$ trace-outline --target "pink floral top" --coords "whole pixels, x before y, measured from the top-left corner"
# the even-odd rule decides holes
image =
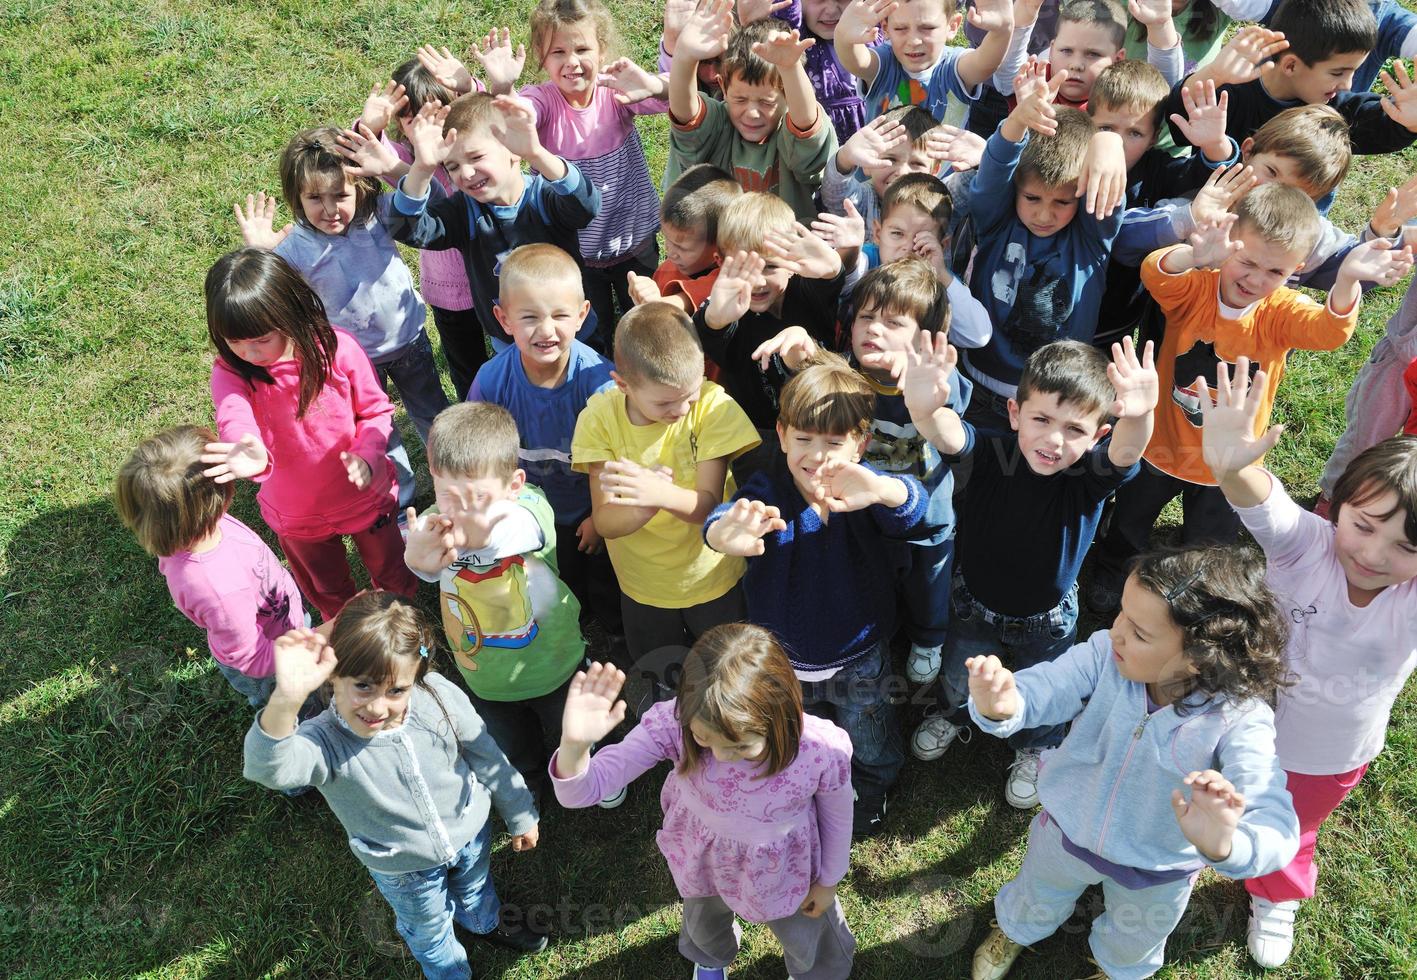
[[[734,912],[749,921],[764,922],[795,914],[813,883],[836,885],[847,872],[852,825],[851,745],[847,734],[831,722],[806,714],[798,755],[786,769],[767,779],[758,778],[759,765],[748,762],[721,763],[704,751],[698,768],[687,777],[676,770],[683,753],[681,733],[673,701],[653,705],[622,743],[607,746],[593,756],[586,772],[569,779],[556,778],[556,757],[549,766],[556,795],[565,807],[586,807],[617,791],[663,760],[674,765],[660,793],[665,822],[656,837],[682,897],[719,896]]]

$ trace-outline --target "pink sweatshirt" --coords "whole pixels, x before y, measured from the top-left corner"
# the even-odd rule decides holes
[[[584,774],[568,779],[555,778],[556,757],[549,768],[558,800],[567,807],[587,807],[614,793],[663,760],[674,765],[660,793],[665,822],[656,839],[683,898],[717,896],[747,921],[763,922],[792,915],[798,910],[813,882],[836,886],[848,869],[853,814],[850,737],[833,723],[806,714],[797,757],[784,770],[769,778],[758,778],[760,765],[749,762],[720,763],[705,749],[698,768],[687,777],[676,771],[683,754],[681,730],[675,715],[675,700],[653,705],[623,741],[597,751]]]
[[[210,651],[216,660],[253,678],[272,676],[274,641],[286,632],[304,625],[304,611],[301,597],[292,577],[264,541],[239,520],[227,514],[219,522],[221,540],[214,549],[200,553],[182,552],[158,558],[158,568],[165,577],[175,604],[189,620],[206,631]]]
[[[218,357],[214,362],[211,387],[220,438],[232,443],[248,433],[257,435],[267,449],[271,464],[253,480],[260,485],[257,500],[265,520],[279,535],[302,539],[320,539],[365,528],[397,507],[396,491],[386,453],[394,410],[367,356],[351,335],[335,328],[337,345],[327,382],[301,419],[297,416],[301,364],[295,358],[269,367],[274,383],[247,382]],[[339,454],[344,450],[359,456],[369,465],[373,478],[369,487],[360,492],[350,482]]]

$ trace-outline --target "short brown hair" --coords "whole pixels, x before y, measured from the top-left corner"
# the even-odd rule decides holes
[[[924,173],[910,173],[902,176],[887,189],[882,201],[880,213],[883,221],[896,207],[906,205],[914,207],[935,221],[942,240],[946,238],[953,213],[952,197],[946,185],[936,176]]]
[[[1082,163],[1095,130],[1091,118],[1080,110],[1059,106],[1056,110],[1056,131],[1052,136],[1032,133],[1021,154],[1014,178],[1016,186],[1032,176],[1049,188],[1058,187],[1078,181]]]
[[[381,185],[376,177],[349,177],[344,168],[348,161],[338,150],[337,139],[341,131],[330,125],[301,131],[289,141],[283,150],[278,163],[283,198],[298,224],[308,228],[313,226],[303,210],[300,198],[307,190],[325,182],[334,182],[342,188],[348,180],[355,188],[356,202],[352,225],[364,226],[376,212]]]
[[[463,402],[445,409],[437,415],[429,432],[426,448],[429,470],[442,476],[471,479],[494,478],[506,482],[510,481],[518,468],[520,440],[515,420],[505,408],[488,402]]]
[[[701,230],[707,242],[716,244],[720,216],[726,207],[743,193],[741,185],[727,172],[710,164],[698,164],[683,171],[665,192],[661,210],[661,220],[663,224],[688,231]]]
[[[685,385],[702,376],[704,371],[703,351],[691,320],[682,308],[661,300],[636,306],[621,318],[614,335],[614,360],[617,372],[627,383],[642,382],[672,385]]]
[[[615,37],[613,18],[606,6],[596,0],[540,0],[530,16],[530,46],[538,64],[542,66],[553,35],[559,30],[589,22],[600,50],[602,65],[614,60],[612,47]]]
[[[766,755],[757,778],[767,778],[784,770],[797,758],[804,722],[802,689],[786,654],[771,632],[743,622],[716,626],[702,634],[685,657],[675,704],[675,717],[680,722],[683,752],[678,771],[691,774],[701,764],[703,751],[694,738],[690,725],[696,719],[732,741],[760,735],[766,742]]]
[[[1087,113],[1092,117],[1098,109],[1125,110],[1148,113],[1155,135],[1159,134],[1163,121],[1163,106],[1171,90],[1160,70],[1146,61],[1129,58],[1109,64],[1098,76],[1089,95]]]
[[[1293,160],[1312,198],[1322,198],[1337,187],[1347,175],[1352,159],[1352,148],[1348,123],[1338,111],[1327,105],[1308,105],[1287,109],[1270,119],[1252,135],[1247,156],[1267,153]]]
[[[754,191],[744,193],[727,205],[719,216],[716,243],[721,254],[726,256],[741,250],[760,251],[769,234],[777,231],[790,232],[797,220],[791,206],[775,194]]]
[[[1357,456],[1346,468],[1336,484],[1331,498],[1330,519],[1336,524],[1342,505],[1361,506],[1388,492],[1396,494],[1397,502],[1395,510],[1377,517],[1383,520],[1390,519],[1398,508],[1404,512],[1404,532],[1409,542],[1417,546],[1417,435],[1399,435],[1374,445]]]
[[[849,435],[864,436],[869,429],[874,414],[876,394],[869,384],[838,355],[820,352],[813,357],[813,363],[792,377],[782,389],[779,399],[779,424],[800,431],[842,436]]]
[[[504,300],[516,289],[534,288],[542,284],[573,285],[584,300],[581,269],[574,258],[557,246],[546,243],[534,243],[517,247],[503,260],[498,277],[499,298]]]
[[[1100,351],[1088,344],[1070,340],[1053,342],[1033,352],[1025,363],[1017,388],[1015,400],[1019,406],[1035,394],[1053,394],[1062,402],[1077,406],[1085,412],[1097,415],[1099,426],[1110,421],[1110,410],[1117,396],[1107,373],[1108,360]]]
[[[1120,51],[1125,45],[1125,37],[1128,21],[1127,12],[1108,0],[1068,0],[1059,8],[1058,19],[1058,27],[1067,22],[1079,23],[1083,25],[1101,27],[1109,32],[1113,48]]]
[[[456,130],[460,138],[491,130],[499,116],[494,104],[494,96],[485,92],[473,92],[458,97],[452,103],[443,125],[444,134],[451,130]]]
[[[181,552],[211,533],[229,508],[234,492],[234,481],[220,484],[202,474],[208,467],[200,461],[208,443],[219,441],[217,434],[207,427],[185,425],[167,429],[143,441],[130,455],[117,474],[114,493],[115,507],[122,522],[134,535],[140,546],[153,556],[164,557]]]
[[[881,114],[882,118],[889,122],[899,122],[905,130],[913,148],[923,150],[928,148],[927,141],[928,135],[940,126],[939,121],[929,112],[916,105],[901,105]]]
[[[781,89],[782,81],[777,67],[752,51],[755,44],[765,43],[772,32],[791,30],[784,22],[771,18],[766,18],[735,28],[730,34],[727,46],[720,60],[719,73],[725,95],[731,80],[735,77],[747,84],[769,84]]]
[[[873,269],[865,274],[854,290],[849,306],[848,326],[854,320],[858,311],[865,309],[906,314],[914,318],[921,329],[933,333],[947,330],[950,325],[951,311],[946,290],[929,264],[922,258],[911,256]]]
[[[1298,188],[1271,182],[1250,190],[1238,204],[1235,234],[1244,226],[1253,229],[1265,242],[1283,247],[1292,254],[1307,258],[1321,234],[1321,222],[1313,200]]]

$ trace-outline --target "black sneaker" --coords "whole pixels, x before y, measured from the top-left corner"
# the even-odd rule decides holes
[[[877,796],[859,796],[854,805],[853,838],[858,840],[878,836],[884,831],[884,824],[887,806],[885,795]]]
[[[514,918],[508,917],[504,906],[496,929],[488,933],[472,933],[458,926],[458,931],[469,937],[494,945],[522,953],[539,953],[548,946],[548,938],[545,933],[536,931],[521,917]]]

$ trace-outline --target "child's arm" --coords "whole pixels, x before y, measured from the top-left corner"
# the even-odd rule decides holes
[[[990,234],[1015,215],[1013,178],[1032,122],[1046,128],[1040,131],[1054,131],[1056,114],[1051,103],[1066,76],[1066,71],[1059,71],[1042,91],[1035,91],[1030,98],[1020,97],[1014,109],[987,142],[983,158],[973,178],[970,193],[970,206],[978,235],[982,238]],[[1027,68],[1020,78],[1026,80],[1042,70]]]
[[[608,461],[601,467],[599,483],[607,504],[613,507],[621,506],[654,512],[663,511],[687,523],[701,525],[712,510],[722,502],[728,466],[728,457],[699,461],[695,468],[695,488],[681,487],[674,483],[671,474],[649,469],[629,460]]]
[[[849,269],[855,267],[862,247],[865,242],[865,223],[851,198],[843,198],[841,202],[842,216],[827,211],[820,213],[810,226],[811,233],[837,251],[842,266]]]
[[[1006,96],[1013,94],[1013,79],[1022,69],[1028,57],[1028,49],[1033,31],[1043,0],[1015,0],[1012,11],[1014,25],[1009,44],[999,65],[992,77],[993,87],[1000,93]]]
[[[352,176],[372,176],[396,187],[401,178],[409,172],[410,165],[401,160],[390,144],[385,141],[361,120],[356,123],[355,129],[342,131],[336,138],[336,149],[349,161],[344,167],[345,172]],[[430,202],[442,198],[442,185],[434,179],[429,185]]]
[[[703,321],[710,330],[724,330],[747,313],[750,307],[752,290],[764,282],[763,273],[766,262],[757,252],[740,252],[724,257],[722,265],[703,310]]]
[[[1328,295],[1328,307],[1338,317],[1350,317],[1356,312],[1362,294],[1361,283],[1366,281],[1385,286],[1394,285],[1412,270],[1413,256],[1410,248],[1394,247],[1394,243],[1383,239],[1376,239],[1361,244],[1350,251],[1344,259],[1333,287]]]
[[[637,531],[649,522],[658,511],[654,507],[630,506],[625,502],[614,501],[611,494],[602,487],[601,479],[606,467],[615,460],[591,463],[588,469],[593,525],[597,533],[604,539],[612,539],[626,536]],[[662,480],[671,481],[671,476],[663,470],[648,471]]]
[[[348,451],[341,453],[341,459],[351,471],[351,480],[360,489],[365,489],[369,475],[388,465],[385,459],[393,423],[394,407],[368,357],[349,336],[345,335],[338,343],[331,361],[347,375],[355,426]],[[354,470],[363,465],[366,471],[364,486],[355,480]]]
[[[995,656],[969,658],[966,663],[969,673],[969,712],[983,730],[1002,739],[1020,730],[1070,721],[1079,714],[1096,689],[1103,665],[1112,658],[1112,647],[1106,630],[1099,630],[1085,641],[1070,648],[1053,661],[1039,664],[1016,673],[1007,670]]]
[[[658,104],[669,97],[669,75],[653,74],[643,69],[630,58],[620,58],[603,67],[602,72],[606,76],[602,84],[613,91],[615,101],[621,106],[632,106],[654,99]],[[657,104],[646,109],[645,113],[665,112],[663,105]]]
[[[487,790],[493,806],[507,827],[514,852],[535,849],[539,839],[539,818],[535,801],[522,776],[510,762],[462,690],[441,675],[431,673],[427,680],[450,719],[457,740],[459,753],[477,779]]]
[[[842,258],[829,244],[799,223],[794,223],[791,232],[777,230],[771,231],[764,240],[764,250],[778,266],[806,279],[834,279],[841,273],[843,266]]]
[[[1125,469],[1140,460],[1150,440],[1154,424],[1154,413],[1159,397],[1159,381],[1154,367],[1152,341],[1146,342],[1142,358],[1138,360],[1132,339],[1127,335],[1120,344],[1112,344],[1112,363],[1108,364],[1107,373],[1116,393],[1116,401],[1112,407],[1112,413],[1117,419],[1112,431],[1108,452],[1109,461],[1118,469]]]
[[[289,632],[276,640],[274,650],[275,688],[267,704],[258,717],[259,728],[273,739],[285,739],[296,731],[299,712],[309,695],[320,688],[330,677],[336,665],[335,651],[325,638],[308,629],[297,629]]]
[[[901,393],[911,419],[920,435],[947,456],[960,456],[970,447],[970,436],[959,415],[947,405],[951,390],[950,380],[955,370],[958,355],[944,333],[932,334],[921,331],[915,348],[907,353]]]
[[[1230,239],[1228,233],[1237,218],[1231,213],[1220,219],[1198,224],[1196,232],[1191,235],[1188,243],[1180,245],[1168,251],[1160,260],[1159,267],[1161,272],[1172,275],[1179,275],[1197,269],[1218,269],[1230,256],[1243,248],[1242,243]]]
[[[956,72],[962,85],[971,91],[990,79],[1001,64],[1013,38],[1014,18],[1012,0],[976,0],[967,13],[968,21],[976,28],[987,32],[980,44],[961,55],[956,63]]]
[[[1250,360],[1243,356],[1237,359],[1233,383],[1228,366],[1223,362],[1218,363],[1214,402],[1205,378],[1197,378],[1202,419],[1202,450],[1204,460],[1228,502],[1235,508],[1250,508],[1264,503],[1272,490],[1272,478],[1257,462],[1276,445],[1283,432],[1283,425],[1272,425],[1262,436],[1256,437],[1256,425],[1263,407],[1268,380],[1264,370],[1257,371],[1253,381],[1249,377]]]
[[[880,66],[878,56],[869,46],[876,41],[878,27],[900,5],[896,0],[852,0],[841,12],[834,36],[834,46],[839,62],[852,75],[860,79],[868,88],[878,75]]]
[[[802,39],[796,30],[790,32],[774,31],[764,41],[755,43],[753,51],[759,57],[778,68],[787,109],[786,118],[788,125],[799,132],[811,131],[817,125],[821,112],[811,81],[806,72],[804,62],[805,52],[817,42],[813,38]]]
[[[861,510],[874,506],[881,506],[892,510],[903,507],[911,498],[911,486],[905,480],[874,472],[863,465],[842,460],[826,462],[818,471],[817,501],[835,514]]]
[[[769,534],[785,530],[786,526],[778,508],[756,500],[740,498],[729,504],[721,504],[709,517],[705,524],[705,541],[710,548],[723,554],[747,557],[762,555],[766,549],[763,538]]]
[[[725,50],[732,25],[731,0],[706,0],[687,17],[674,46],[669,79],[669,101],[672,121],[685,126],[698,118],[701,108],[697,87],[698,64],[702,61],[717,58]]]
[[[253,195],[247,194],[244,212],[239,202],[233,205],[235,215],[245,246],[273,251],[283,242],[295,228],[294,223],[288,223],[277,232],[273,227],[278,202],[274,196],[267,197],[263,191]]]
[[[1160,70],[1168,85],[1175,85],[1184,75],[1185,60],[1179,33],[1174,26],[1171,0],[1128,0],[1128,9],[1132,17],[1146,27],[1148,55],[1147,61]]]
[[[563,715],[560,744],[549,765],[553,788],[560,803],[569,808],[589,807],[622,788],[660,762],[669,759],[675,761],[668,745],[649,730],[649,726],[662,724],[661,705],[648,710],[635,728],[620,742],[607,746],[592,757],[591,748],[606,737],[626,716],[626,702],[619,698],[625,679],[623,671],[605,663],[592,663],[588,670],[575,673],[568,688]]]
[[[1276,68],[1275,56],[1288,49],[1289,45],[1283,34],[1254,24],[1240,29],[1211,61],[1201,66],[1188,79],[1186,86],[1211,81],[1217,88],[1227,85],[1241,85],[1260,78]]]
[[[548,181],[555,183],[568,176],[569,166],[561,157],[545,149],[537,134],[535,108],[525,99],[508,95],[499,95],[494,98],[494,108],[498,110],[500,118],[492,127],[493,134],[509,152],[519,157]]]
[[[1185,115],[1171,114],[1171,121],[1212,166],[1229,165],[1238,161],[1238,148],[1227,132],[1229,92],[1221,92],[1217,98],[1215,83],[1209,80],[1199,83],[1193,81],[1181,90]]]
[[[795,373],[803,369],[815,356],[819,349],[815,340],[803,327],[794,325],[785,328],[773,337],[759,345],[750,355],[751,359],[757,361],[761,371],[766,373],[770,370],[772,357],[779,357],[787,373]]]
[[[452,564],[457,557],[459,535],[452,518],[439,514],[427,514],[420,518],[414,507],[408,507],[406,513],[408,533],[405,544],[405,565],[420,578],[429,582],[437,582],[442,571]]]

